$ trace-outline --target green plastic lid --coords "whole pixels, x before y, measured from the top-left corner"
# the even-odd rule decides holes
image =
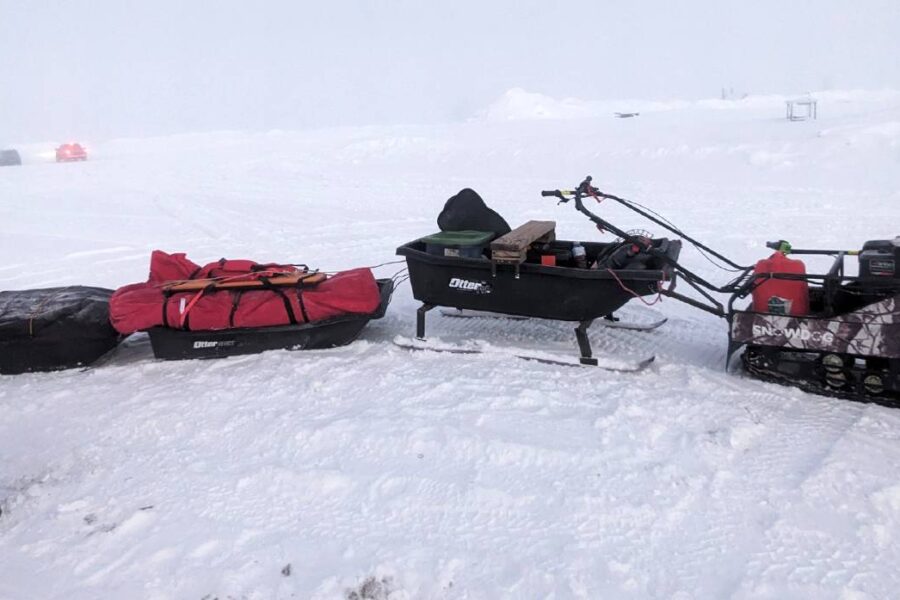
[[[420,241],[430,244],[445,246],[473,246],[484,245],[490,241],[494,236],[494,232],[488,232],[469,230],[461,231],[447,231],[441,232],[424,237]]]

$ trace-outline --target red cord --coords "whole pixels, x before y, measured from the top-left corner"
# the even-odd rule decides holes
[[[588,195],[594,198],[598,203],[602,202],[603,198],[599,197],[592,186],[588,185],[587,187],[588,191]],[[597,229],[601,234],[606,232],[600,224],[596,224]]]
[[[190,311],[193,307],[200,299],[203,295],[206,290],[206,287],[197,293],[188,303],[186,307],[180,316],[179,323],[179,327],[183,329],[187,318]]]
[[[637,298],[647,306],[652,306],[662,301],[662,296],[658,285],[657,297],[651,302],[646,301],[643,297],[627,287],[615,273],[612,269],[607,269],[607,270],[617,282],[622,289],[631,294],[636,298]]]

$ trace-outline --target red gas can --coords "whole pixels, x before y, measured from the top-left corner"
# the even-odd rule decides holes
[[[809,310],[809,290],[808,282],[804,280],[766,279],[752,291],[752,303],[753,311],[767,313],[800,316],[808,314]],[[788,258],[784,253],[778,251],[766,259],[758,261],[754,270],[755,274],[775,273],[796,274],[806,274],[805,264],[800,260]]]

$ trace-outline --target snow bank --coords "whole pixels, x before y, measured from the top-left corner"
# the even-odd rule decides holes
[[[622,100],[608,101],[593,101],[574,98],[557,99],[546,95],[526,91],[520,88],[513,88],[504,93],[500,98],[478,114],[478,118],[489,121],[509,121],[543,119],[573,119],[609,116],[616,112],[655,111],[670,110],[687,106],[686,102],[655,102]]]
[[[717,99],[652,101],[640,100],[606,100],[602,101],[571,98],[558,99],[543,94],[526,91],[520,88],[513,88],[506,92],[492,104],[478,113],[477,118],[487,121],[552,120],[598,118],[611,116],[618,112],[635,112],[646,113],[693,109],[722,110],[772,110],[776,115],[783,111],[785,101],[795,99],[799,95],[748,95],[738,99]],[[843,105],[852,104],[869,108],[880,105],[900,105],[900,91],[890,90],[872,91],[858,90],[816,91],[808,95],[818,100],[822,105],[821,110],[825,110],[825,105]]]

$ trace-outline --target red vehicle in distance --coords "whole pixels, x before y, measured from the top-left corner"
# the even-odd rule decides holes
[[[87,151],[80,143],[65,143],[56,148],[56,162],[83,161],[87,159]]]

